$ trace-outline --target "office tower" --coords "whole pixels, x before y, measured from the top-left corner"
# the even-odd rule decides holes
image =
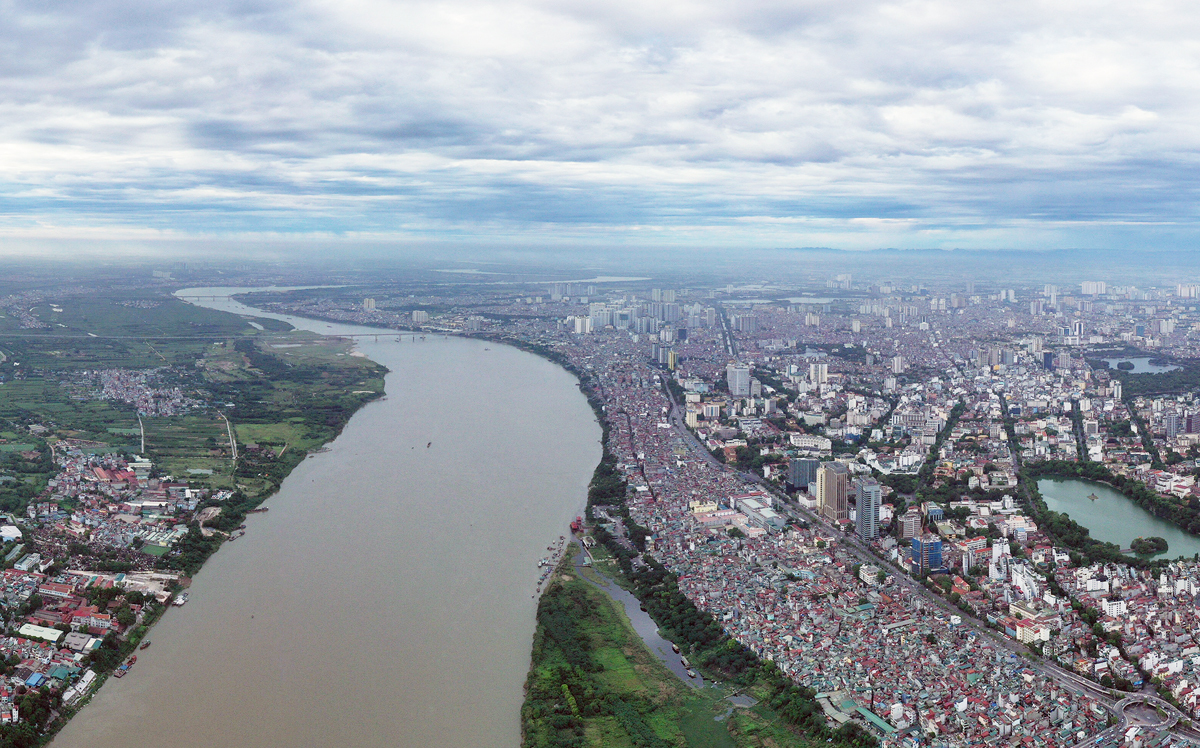
[[[717,312],[715,308],[710,307],[705,310],[705,317],[706,325],[710,328],[715,327],[716,325]]]
[[[594,323],[591,317],[581,317],[572,317],[574,328],[574,332],[577,334],[585,334],[592,333],[594,328]]]
[[[727,381],[730,393],[734,397],[749,397],[751,384],[750,370],[749,366],[732,364],[727,365]]]
[[[364,298],[362,306],[364,311],[372,311],[376,310],[376,299],[367,297],[369,298]]]
[[[817,480],[817,471],[820,465],[820,460],[804,458],[792,458],[789,462],[787,483],[795,488],[806,488]]]
[[[879,534],[879,518],[881,502],[881,485],[873,479],[865,478],[855,480],[855,490],[857,498],[856,521],[856,531],[859,536],[868,540],[877,538]]]
[[[849,475],[847,467],[843,463],[833,462],[822,464],[817,473],[817,488],[820,514],[830,521],[838,521],[848,519],[848,487]]]
[[[913,573],[918,576],[936,570],[942,569],[942,540],[937,536],[928,533],[912,539],[910,561]]]
[[[416,324],[423,324],[429,322],[429,316],[428,312],[421,310],[415,310],[411,313],[412,321]]]
[[[1164,424],[1165,434],[1168,439],[1172,439],[1176,437],[1180,430],[1180,418],[1177,414],[1171,413],[1164,416]]]
[[[828,363],[811,363],[809,366],[809,379],[810,383],[819,385],[827,383],[828,379]]]
[[[904,372],[904,361],[902,356],[896,356],[892,358],[891,367],[892,373],[896,374],[900,374]]]

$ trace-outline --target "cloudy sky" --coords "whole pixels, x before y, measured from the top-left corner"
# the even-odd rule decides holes
[[[866,247],[1190,247],[1198,237],[1196,191],[1200,125],[1200,11],[1183,2],[871,0],[654,0],[431,0],[427,2],[223,0],[0,1],[0,237],[352,237],[417,240]]]

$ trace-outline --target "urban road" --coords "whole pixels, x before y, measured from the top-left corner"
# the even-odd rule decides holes
[[[685,425],[682,409],[664,382],[664,389],[671,402],[669,419],[673,428],[684,440],[692,451],[716,469],[735,473],[746,482],[758,485],[780,500],[779,507],[790,518],[817,526],[839,539],[845,549],[861,561],[885,565],[903,580],[902,591],[916,595],[934,607],[953,615],[960,615],[965,625],[1000,648],[1018,657],[1026,657],[1027,666],[1079,692],[1084,692],[1096,698],[1118,718],[1118,722],[1103,732],[1086,738],[1077,746],[1094,746],[1135,726],[1169,729],[1177,736],[1200,743],[1200,730],[1192,727],[1174,707],[1151,693],[1141,692],[1121,695],[1079,675],[1042,660],[1031,659],[1027,648],[1010,638],[1002,636],[922,586],[906,571],[868,549],[855,537],[844,533],[820,516],[792,503],[787,496],[755,474],[735,470],[714,457]],[[1149,714],[1158,716],[1160,711],[1165,717],[1155,721]]]

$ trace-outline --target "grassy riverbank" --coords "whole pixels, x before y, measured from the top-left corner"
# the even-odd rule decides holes
[[[568,563],[556,573],[539,603],[537,628],[522,714],[523,744],[528,748],[577,747],[616,748],[683,746],[690,748],[756,748],[768,746],[815,746],[819,743],[804,739],[779,724],[778,717],[765,703],[749,708],[734,708],[725,690],[714,688],[693,689],[684,684],[645,647],[618,603],[591,584],[579,578]]]

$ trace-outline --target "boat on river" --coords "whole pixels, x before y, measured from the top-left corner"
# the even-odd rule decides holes
[[[182,592],[177,596],[173,602],[175,606],[181,606],[185,605],[189,598],[188,593]]]
[[[152,642],[148,640],[147,640],[140,645],[139,650],[144,650],[150,646]]]
[[[1093,493],[1089,494],[1088,499],[1092,501],[1096,501],[1100,498],[1093,492]]]

